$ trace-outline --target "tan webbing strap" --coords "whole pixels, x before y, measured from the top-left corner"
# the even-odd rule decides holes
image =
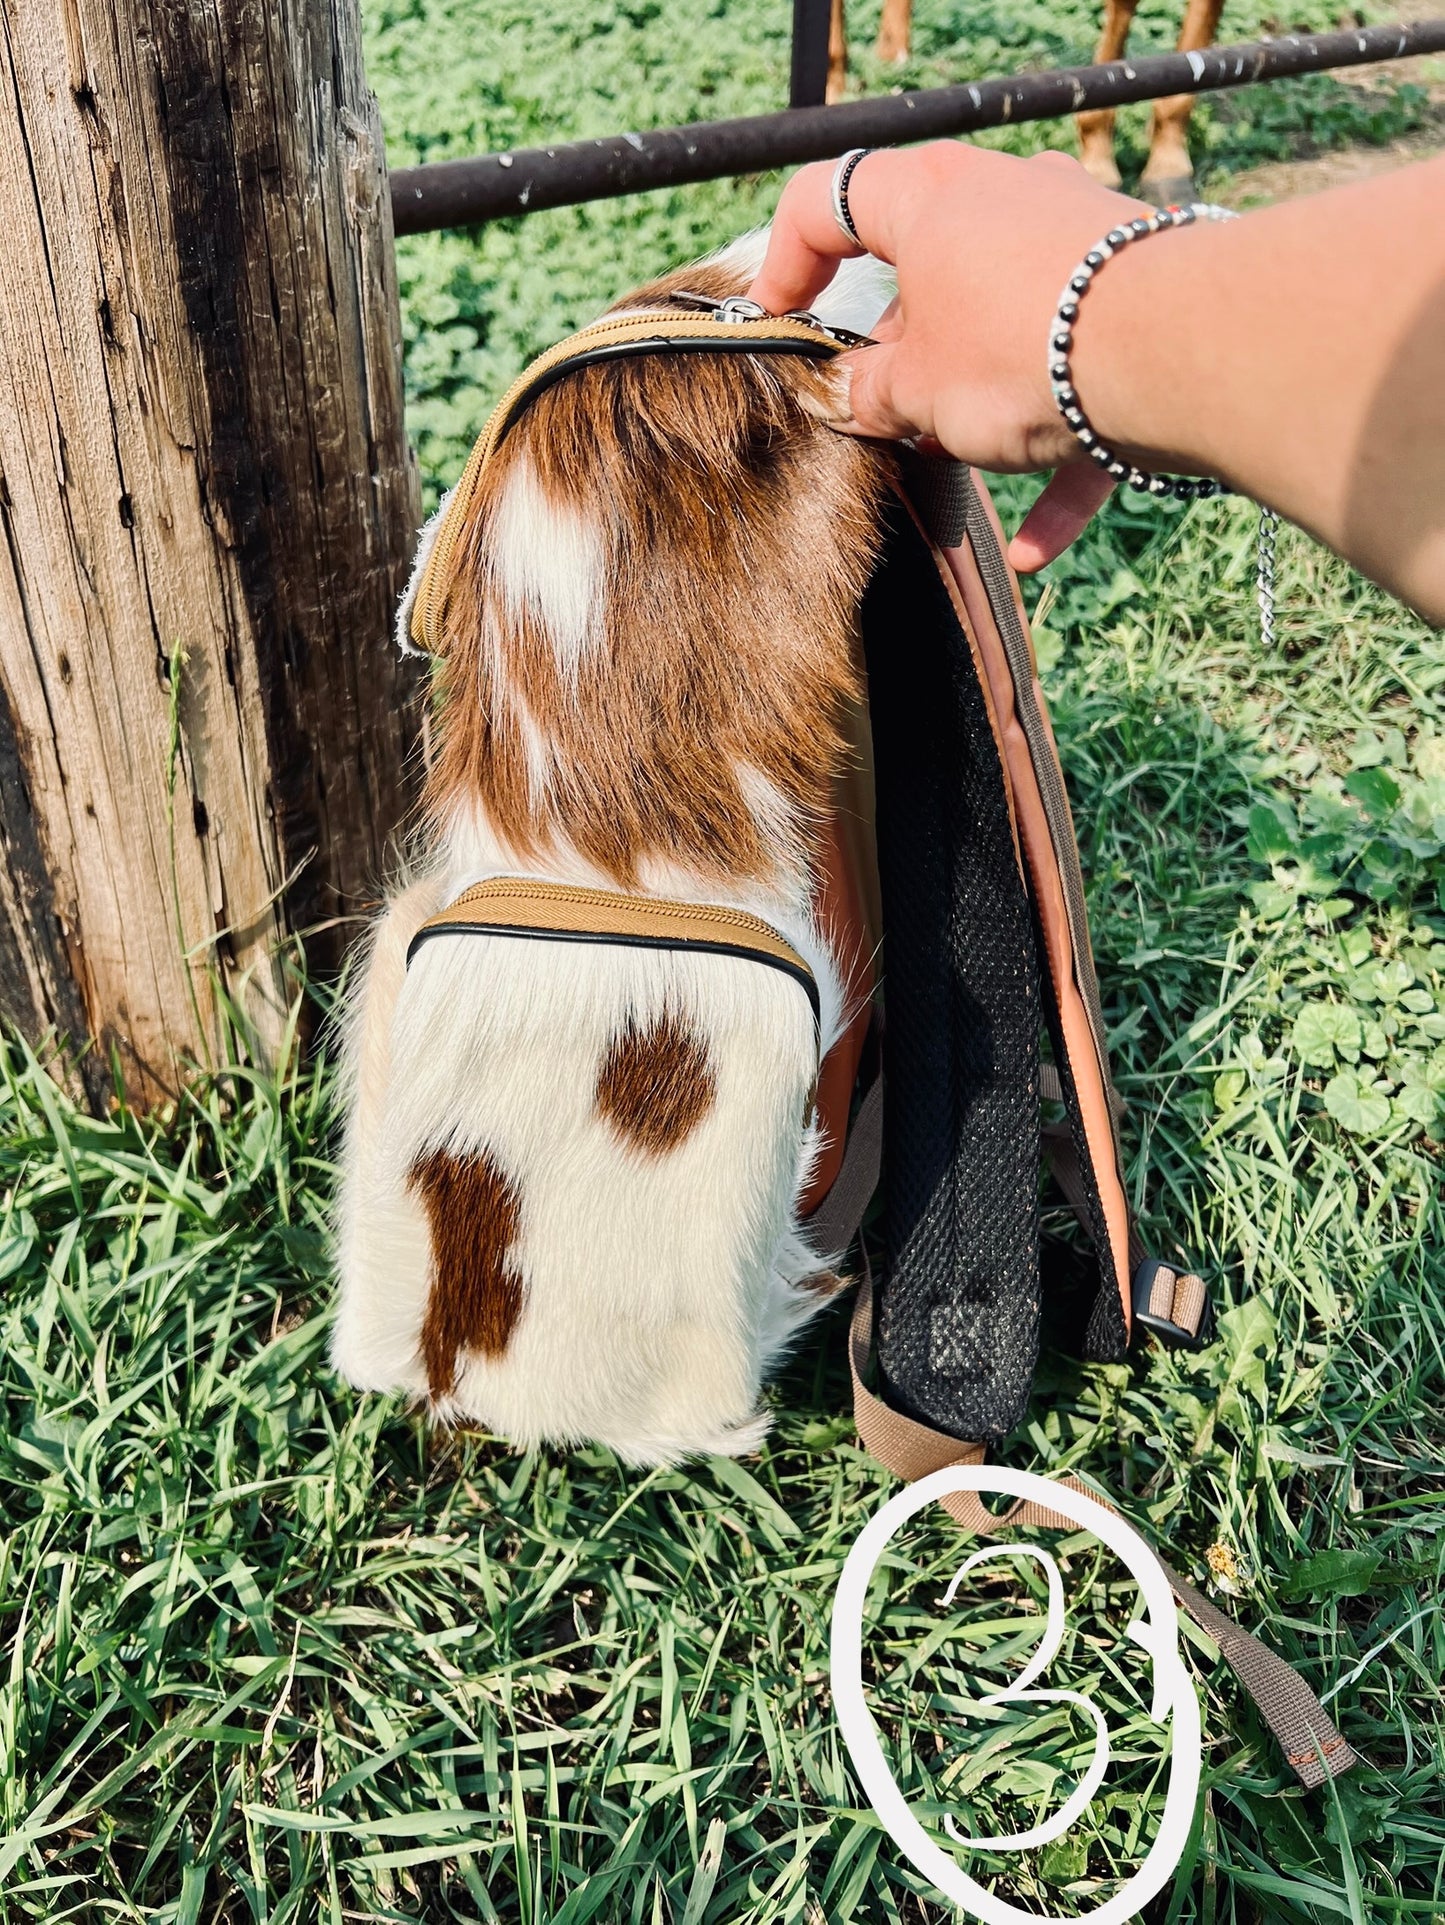
[[[849,1333],[849,1356],[855,1418],[861,1442],[890,1470],[911,1482],[948,1465],[983,1463],[987,1454],[984,1444],[963,1442],[894,1410],[868,1390],[863,1380],[872,1344],[872,1287],[866,1277],[859,1289]],[[1060,1514],[1022,1499],[1005,1513],[990,1513],[975,1492],[958,1491],[940,1501],[962,1528],[986,1536],[1007,1525],[1073,1530],[1078,1526]],[[1084,1491],[1076,1479],[1064,1478],[1057,1481]]]
[[[1314,1693],[1296,1671],[1228,1617],[1153,1552],[1178,1603],[1212,1639],[1277,1740],[1294,1773],[1308,1789],[1350,1769],[1358,1759],[1328,1716]],[[861,1284],[850,1329],[849,1357],[859,1438],[884,1466],[910,1482],[952,1464],[981,1464],[988,1454],[983,1444],[962,1442],[888,1408],[862,1382],[872,1348],[872,1285],[866,1280]],[[988,1537],[1008,1525],[1076,1531],[1076,1522],[1025,1499],[999,1515],[987,1510],[977,1493],[964,1491],[941,1500],[961,1528]],[[1078,1480],[1065,1476],[1055,1481],[1106,1502]]]
[[[848,1132],[842,1163],[826,1195],[801,1225],[812,1249],[823,1257],[846,1251],[858,1230],[880,1178],[883,1136],[883,1078],[878,1075],[865,1093]]]
[[[1328,1777],[1340,1776],[1358,1763],[1358,1756],[1328,1716],[1313,1691],[1291,1666],[1243,1629],[1154,1553],[1180,1606],[1211,1637],[1278,1742],[1287,1761],[1305,1788],[1314,1789]]]

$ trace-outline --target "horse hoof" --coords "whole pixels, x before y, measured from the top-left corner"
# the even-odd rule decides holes
[[[1189,204],[1197,198],[1195,185],[1192,175],[1186,174],[1181,176],[1141,179],[1139,186],[1140,194],[1158,208]]]
[[[1082,166],[1095,183],[1112,191],[1121,191],[1122,179],[1111,152],[1107,147],[1098,152],[1086,144],[1082,149],[1080,157]]]

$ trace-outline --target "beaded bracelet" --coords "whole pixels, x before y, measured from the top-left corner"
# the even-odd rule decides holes
[[[1182,207],[1171,207],[1117,226],[1090,250],[1072,273],[1057,306],[1050,333],[1049,373],[1054,400],[1064,421],[1099,466],[1132,489],[1159,497],[1171,495],[1181,499],[1211,498],[1232,491],[1218,479],[1160,475],[1144,471],[1123,460],[1100,439],[1087,418],[1073,385],[1070,367],[1074,324],[1083,298],[1100,268],[1126,245],[1172,227],[1187,227],[1200,218],[1215,220],[1235,218],[1233,211],[1206,202]]]

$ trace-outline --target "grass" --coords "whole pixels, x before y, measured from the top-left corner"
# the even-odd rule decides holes
[[[500,1920],[509,1925],[837,1925],[946,1918],[860,1805],[828,1714],[825,1620],[843,1555],[889,1481],[852,1442],[841,1319],[834,1317],[775,1386],[776,1432],[760,1458],[639,1476],[598,1451],[519,1456],[492,1439],[431,1437],[401,1408],[345,1391],[325,1364],[332,1103],[324,1055],[199,1077],[173,1117],[78,1116],[19,1044],[0,1058],[0,1609],[10,1661],[0,1685],[0,1919],[210,1921]],[[1000,1455],[1031,1469],[1083,1468],[1316,1684],[1367,1762],[1333,1792],[1302,1794],[1203,1643],[1187,1645],[1204,1700],[1206,1778],[1194,1840],[1155,1925],[1431,1918],[1445,1911],[1445,1621],[1438,1609],[1445,1505],[1445,1242],[1439,1166],[1445,1060],[1445,643],[1297,535],[1282,540],[1280,647],[1264,661],[1253,632],[1249,511],[1234,503],[1178,511],[1123,502],[1049,575],[1039,645],[1081,829],[1135,1194],[1155,1247],[1188,1250],[1219,1282],[1220,1336],[1198,1356],[1146,1351],[1111,1369],[1046,1357],[1029,1419]],[[463,149],[553,123],[597,127],[695,112],[703,73],[722,113],[781,83],[782,27],[738,34],[739,9],[596,5],[560,13],[376,10],[371,55],[396,145],[398,111]],[[1050,1710],[979,1712],[1035,1645],[1041,1590],[1026,1566],[939,1613],[959,1539],[929,1519],[901,1541],[871,1639],[873,1694],[911,1794],[978,1833],[1014,1830],[1063,1797],[1088,1755],[1082,1724]],[[746,223],[772,193],[764,182],[697,190],[416,245],[407,258],[412,389],[435,476],[519,355],[639,274]],[[1094,1694],[1115,1728],[1116,1768],[1085,1822],[1042,1853],[972,1862],[1025,1910],[1074,1912],[1140,1856],[1163,1790],[1144,1670],[1120,1639],[1130,1588],[1077,1544],[1067,1560],[1072,1622],[1057,1680]],[[1084,17],[1044,8],[996,17],[989,44],[976,7],[965,18],[982,66],[1075,52]]]
[[[4,1919],[678,1921],[942,1920],[857,1800],[830,1722],[825,1684],[827,1604],[849,1542],[888,1481],[852,1442],[838,1319],[775,1387],[776,1435],[761,1459],[638,1476],[598,1451],[521,1458],[496,1441],[433,1438],[395,1405],[345,1392],[325,1365],[330,1107],[323,1059],[199,1081],[174,1119],[93,1121],[67,1110],[34,1060],[11,1048],[0,1093],[3,1313],[0,1602],[12,1659],[0,1698]],[[1190,1652],[1205,1698],[1206,1788],[1194,1851],[1160,1920],[1427,1918],[1445,1906],[1440,1617],[1445,1296],[1438,1152],[1406,1093],[1443,1082],[1441,848],[1440,740],[1416,725],[1440,707],[1445,645],[1297,537],[1284,542],[1282,648],[1261,664],[1250,631],[1248,511],[1216,505],[1164,520],[1121,512],[1060,570],[1041,635],[1078,810],[1137,1189],[1155,1244],[1192,1250],[1221,1283],[1221,1336],[1209,1350],[1092,1370],[1049,1356],[1030,1419],[1002,1454],[1030,1468],[1084,1467],[1315,1681],[1368,1763],[1331,1794],[1302,1796],[1206,1649]],[[1033,1578],[985,1585],[947,1619],[936,1605],[959,1542],[931,1522],[910,1533],[879,1608],[874,1692],[919,1797],[981,1832],[1014,1829],[1067,1792],[1086,1746],[1067,1716],[976,1711],[1038,1635]],[[1118,1638],[1129,1587],[1080,1551],[1069,1562],[1074,1621],[1059,1671],[1107,1709],[1120,1757],[1106,1797],[1068,1838],[1018,1864],[979,1860],[1023,1906],[1071,1910],[1137,1855],[1162,1789],[1144,1674]],[[1334,1079],[1364,1066],[1375,1103],[1329,1104]],[[1433,855],[1419,846],[1420,794],[1436,809]]]

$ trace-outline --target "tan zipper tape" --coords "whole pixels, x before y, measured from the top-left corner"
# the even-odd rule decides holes
[[[471,886],[446,907],[422,924],[419,932],[469,926],[478,928],[507,927],[607,937],[657,939],[678,942],[723,942],[767,956],[811,980],[813,973],[806,961],[770,923],[748,912],[731,907],[635,896],[532,879],[493,878]]]
[[[696,341],[715,340],[737,351],[751,329],[770,340],[795,340],[815,346],[822,355],[843,352],[845,346],[808,323],[784,317],[720,322],[706,316],[679,315],[674,309],[651,309],[607,317],[554,345],[519,375],[497,405],[472,450],[447,509],[419,582],[411,620],[412,639],[422,650],[433,651],[439,644],[437,584],[444,576],[482,474],[529,392],[562,364],[600,346],[659,340]]]

